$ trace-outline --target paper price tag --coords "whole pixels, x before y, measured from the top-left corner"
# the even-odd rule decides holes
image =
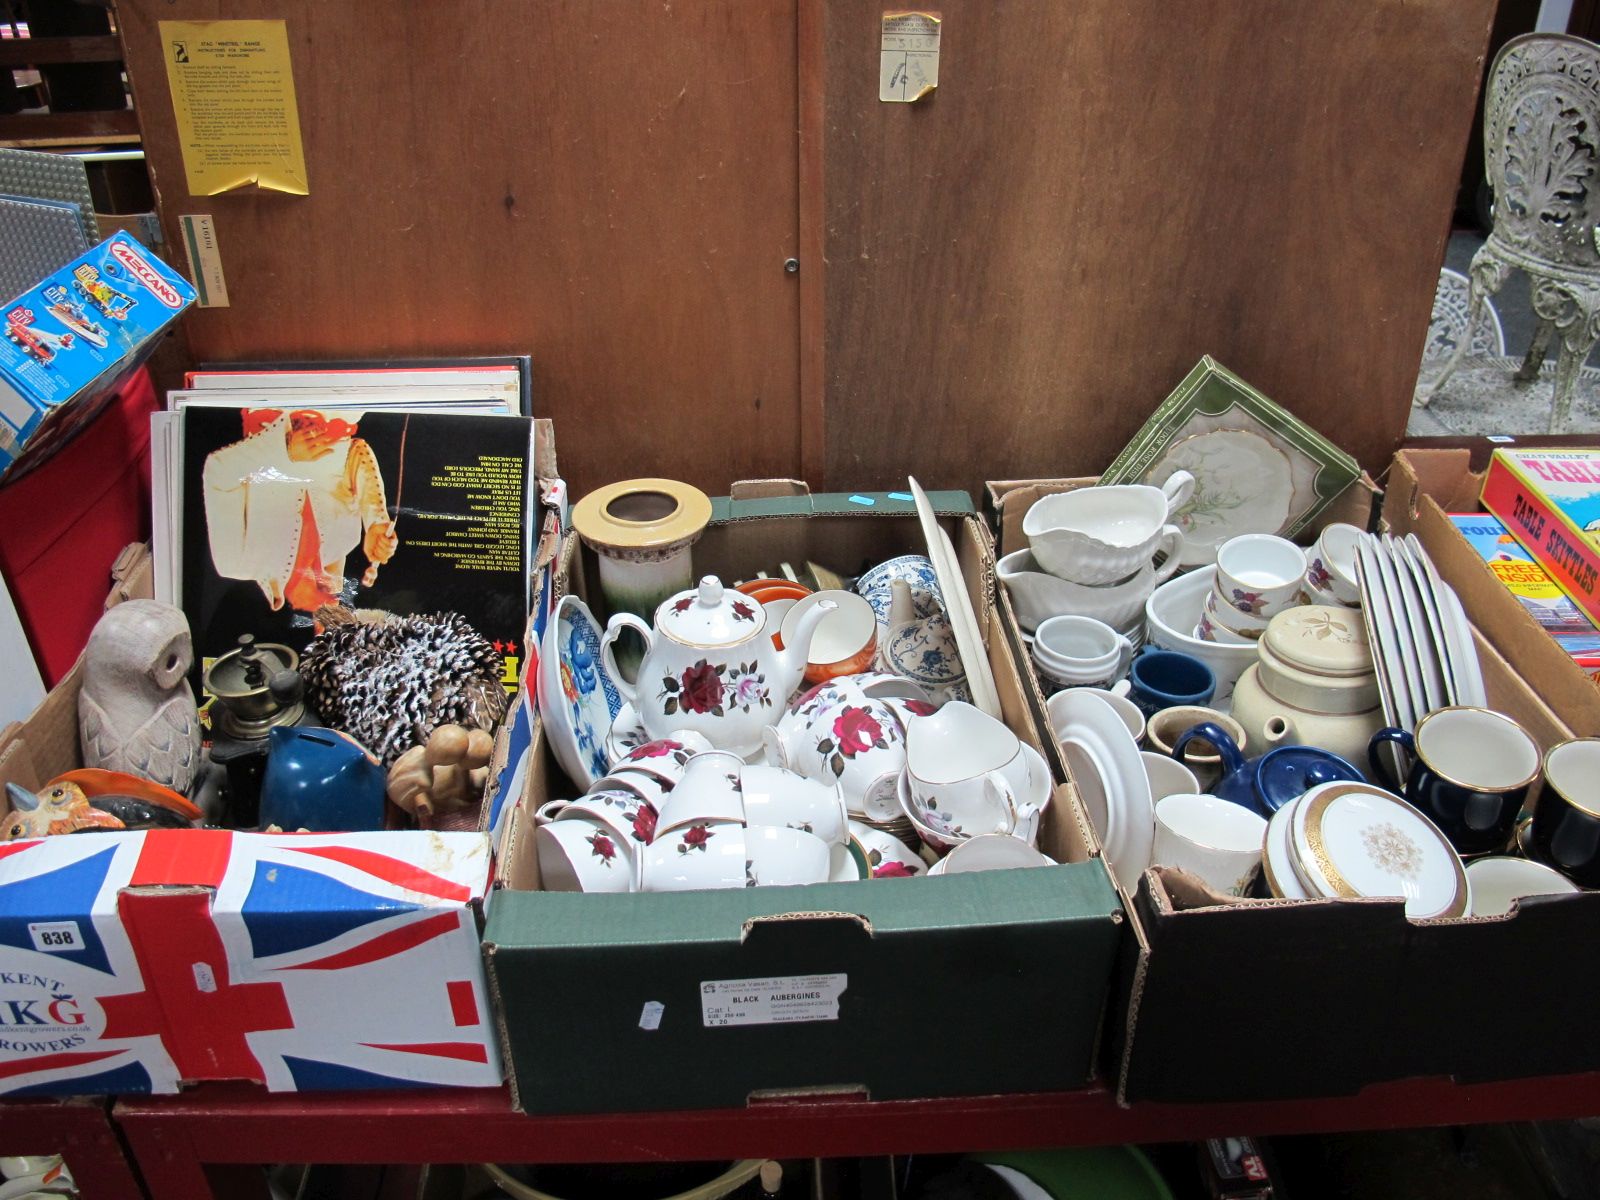
[[[35,950],[48,953],[58,953],[81,950],[85,944],[78,924],[73,921],[37,922],[27,924],[27,928]]]
[[[942,21],[938,13],[897,11],[883,13],[880,49],[880,102],[911,103],[937,89]]]
[[[847,974],[834,974],[738,980],[708,981],[701,984],[703,1026],[712,1027],[838,1020],[838,999],[848,986]]]

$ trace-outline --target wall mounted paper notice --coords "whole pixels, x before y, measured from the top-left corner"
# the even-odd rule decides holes
[[[251,186],[304,196],[309,192],[285,23],[281,20],[220,20],[216,21],[162,21],[158,23],[189,190],[192,195],[212,195]]]
[[[892,11],[883,13],[880,53],[880,102],[914,103],[937,88],[942,20],[939,13]]]

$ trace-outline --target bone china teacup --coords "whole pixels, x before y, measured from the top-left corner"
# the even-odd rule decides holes
[[[1185,471],[1177,471],[1160,488],[1141,484],[1092,486],[1046,496],[1035,502],[1024,517],[1023,529],[1038,564],[1053,575],[1082,584],[1102,585],[1120,581],[1149,564],[1159,549],[1173,561],[1182,540],[1182,531],[1170,521],[1174,512],[1188,501],[1194,490],[1194,477]]]
[[[718,821],[744,821],[744,813],[740,779],[743,762],[738,756],[724,751],[713,751],[695,755],[686,764],[683,778],[659,806],[658,835],[693,822]]]
[[[913,717],[907,724],[906,737],[908,785],[914,799],[927,808],[946,814],[951,821],[969,832],[1012,832],[1018,811],[1031,806],[1035,784],[1020,741],[1003,723],[964,702],[949,702],[932,715]]]
[[[610,827],[588,819],[554,820],[535,829],[535,842],[542,886],[547,891],[627,892],[635,890],[635,866],[633,856],[636,852]]]

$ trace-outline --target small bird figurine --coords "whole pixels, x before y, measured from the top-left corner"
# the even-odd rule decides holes
[[[84,653],[83,684],[79,700],[79,725],[84,765],[139,775],[185,794],[189,791],[201,766],[201,734],[195,700],[186,678],[194,659],[188,622],[180,608],[152,600],[129,600],[113,607],[96,624]]]
[[[99,830],[134,830],[156,828],[189,828],[192,820],[183,812],[149,798],[110,794],[90,796],[77,783],[56,779],[36,794],[13,783],[6,784],[6,792],[12,810],[0,831],[0,840],[13,840]]]
[[[92,829],[119,830],[127,828],[119,818],[92,805],[79,787],[74,784],[58,783],[37,794],[12,783],[7,783],[6,792],[12,810],[0,834],[0,839],[9,841],[77,832]]]

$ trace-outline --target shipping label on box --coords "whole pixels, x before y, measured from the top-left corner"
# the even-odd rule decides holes
[[[155,340],[196,297],[192,286],[126,233],[118,232],[5,306],[3,319],[6,337],[0,341],[0,475],[26,450],[36,459],[99,410],[100,404],[154,347]]]
[[[494,1086],[503,1078],[480,958],[476,907],[484,897],[491,867],[485,835],[402,832],[329,835],[268,835],[199,829],[55,837],[0,846],[0,1093],[62,1095],[176,1091],[181,1081],[249,1078],[277,1091],[426,1086]]]

